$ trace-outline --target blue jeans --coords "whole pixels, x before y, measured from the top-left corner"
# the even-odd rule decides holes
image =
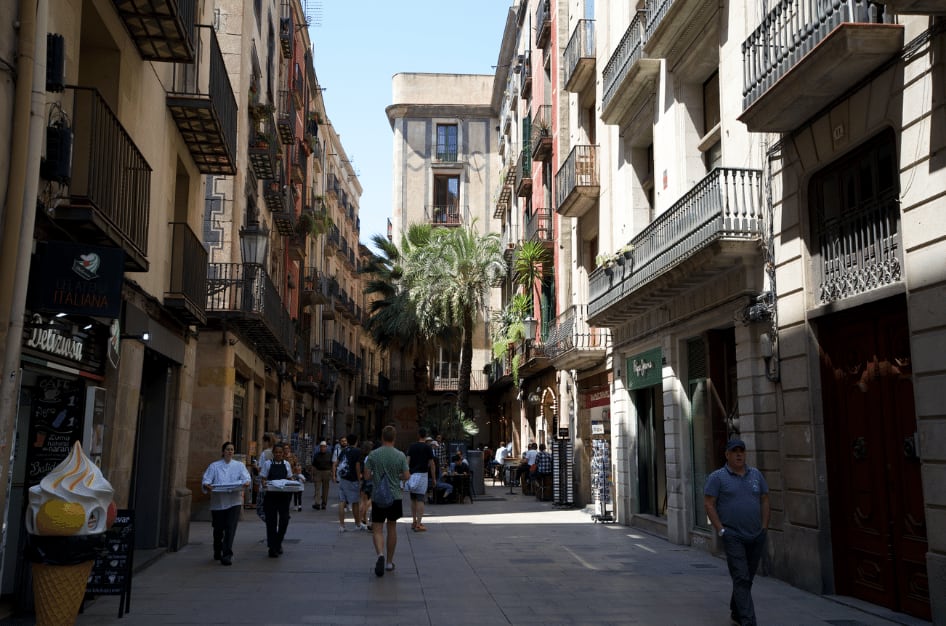
[[[741,537],[730,531],[722,537],[729,571],[733,584],[730,607],[732,617],[743,626],[756,626],[756,620],[751,593],[751,588],[756,571],[764,551],[767,534],[765,530],[754,538],[747,538]]]

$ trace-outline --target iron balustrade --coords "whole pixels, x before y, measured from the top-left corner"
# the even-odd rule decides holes
[[[425,206],[425,218],[428,223],[435,225],[458,226],[464,223],[464,216],[468,215],[468,207],[463,207],[462,212],[460,207],[452,204],[448,205],[431,205]]]
[[[192,154],[204,173],[216,173],[231,174],[235,172],[235,153],[237,130],[237,105],[214,27],[207,25],[197,25],[197,30],[195,62],[191,63],[175,63],[172,75],[168,103],[176,108],[197,110],[206,108],[205,115],[186,115],[176,113],[179,128]],[[208,143],[206,134],[211,127],[215,135]]]
[[[179,222],[171,222],[171,261],[169,289],[164,299],[180,302],[180,307],[190,319],[202,325],[206,323],[208,253],[203,244],[187,223]]]
[[[899,224],[900,211],[896,196],[892,196],[843,213],[840,217],[818,224],[816,231],[820,261],[819,300],[820,304],[827,304],[897,282],[901,279],[902,257],[902,242]]]
[[[527,219],[525,225],[525,239],[529,241],[536,241],[549,243],[553,241],[551,209],[545,208],[537,208]]]
[[[556,175],[556,200],[559,207],[565,204],[572,192],[582,188],[598,188],[600,184],[597,154],[598,145],[575,145]]]
[[[208,268],[207,292],[207,313],[231,319],[256,345],[261,352],[279,359],[290,359],[294,357],[296,336],[292,321],[275,286],[263,266],[252,264],[228,263],[209,263]]]
[[[71,109],[65,101],[62,105],[72,117],[74,137],[71,181],[69,187],[71,204],[89,205],[95,209],[99,217],[113,227],[125,244],[130,245],[142,258],[147,256],[148,231],[150,211],[150,186],[152,169],[129,135],[97,89],[77,86],[67,86],[65,91],[72,96]]]
[[[675,1],[676,0],[647,0],[645,8],[646,22],[646,33],[645,31],[646,40],[650,40],[657,29],[663,20],[670,11]]]
[[[743,99],[743,108],[747,109],[770,87],[795,66],[839,25],[846,22],[865,23],[881,23],[890,18],[884,16],[882,6],[870,0],[780,0],[763,19],[761,24],[753,31],[742,45],[744,78]]]
[[[145,3],[139,2],[114,0],[116,10],[125,24],[141,55],[142,59],[162,62],[192,62],[194,57],[195,0],[155,0]]]
[[[536,47],[543,48],[549,41],[551,29],[551,15],[550,0],[540,0],[535,15]]]
[[[521,193],[524,185],[531,188],[532,169],[531,146],[525,145],[517,160],[518,164],[516,169],[515,182],[515,186],[517,193]]]
[[[568,86],[581,60],[586,59],[592,59],[596,58],[595,47],[595,20],[581,19],[577,23],[564,51],[564,85]]]
[[[587,322],[588,306],[583,304],[571,306],[554,319],[545,342],[545,350],[548,357],[553,359],[573,351],[600,351],[602,357],[610,346],[611,339],[609,329],[589,326]]]
[[[294,101],[289,91],[284,89],[278,92],[277,124],[280,137],[282,143],[288,145],[294,143],[296,130],[296,110]]]
[[[630,242],[634,245],[630,260],[617,268],[597,268],[589,277],[590,312],[592,316],[624,295],[638,288],[719,239],[756,239],[761,237],[764,220],[764,210],[761,199],[761,170],[716,168],[700,181],[667,211],[658,217]]]
[[[645,39],[644,21],[639,11],[631,21],[628,28],[602,72],[602,110],[606,110],[621,84],[628,75],[634,64],[642,58]]]
[[[459,387],[459,363],[453,363],[454,369],[450,372],[438,372],[436,364],[432,366],[431,371],[425,376],[419,375],[420,382],[426,383],[425,389],[436,391],[457,391]],[[414,369],[396,369],[391,371],[387,384],[391,391],[414,391],[416,382]],[[470,377],[470,391],[486,391],[491,381],[489,373],[473,370]]]

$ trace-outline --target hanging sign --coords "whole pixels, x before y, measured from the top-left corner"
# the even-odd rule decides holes
[[[631,356],[627,359],[625,368],[626,372],[626,389],[631,390],[644,388],[660,384],[662,377],[662,367],[663,361],[662,350],[660,347]]]

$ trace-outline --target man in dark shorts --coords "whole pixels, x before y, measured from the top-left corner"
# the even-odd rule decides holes
[[[432,447],[426,442],[427,432],[425,428],[418,428],[418,440],[410,446],[407,452],[407,459],[411,476],[408,482],[408,489],[410,493],[412,518],[411,528],[416,532],[423,532],[427,529],[422,523],[428,484],[432,485],[436,483],[436,469]]]
[[[386,481],[394,499],[390,506],[384,507],[372,503],[372,526],[373,542],[377,556],[374,569],[376,576],[381,577],[385,571],[395,570],[394,558],[397,542],[396,522],[403,514],[400,481],[410,479],[406,456],[394,447],[396,432],[395,427],[388,425],[382,431],[382,445],[371,452],[365,460],[364,469],[365,480],[371,480],[373,493],[378,493],[380,481]],[[387,537],[385,543],[384,530],[387,526]]]

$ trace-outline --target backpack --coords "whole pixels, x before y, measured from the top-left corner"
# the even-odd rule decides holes
[[[381,508],[385,508],[389,507],[393,504],[394,500],[386,475],[382,473],[379,481],[371,496],[373,504],[374,504]]]

